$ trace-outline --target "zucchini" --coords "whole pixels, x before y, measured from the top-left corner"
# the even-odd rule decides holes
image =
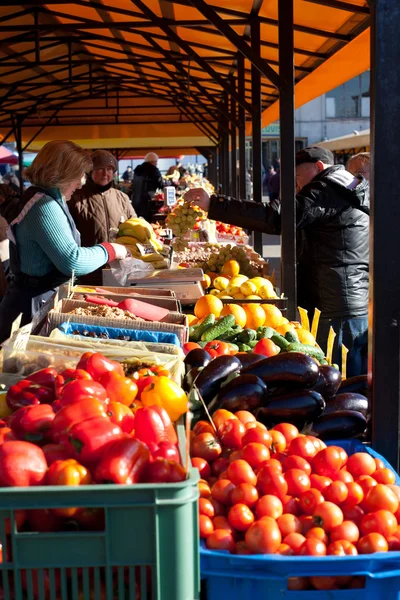
[[[201,338],[203,333],[211,326],[215,323],[215,315],[211,314],[209,314],[200,325],[194,326],[194,331],[190,334],[189,335],[189,340],[193,342],[198,342]]]
[[[310,345],[306,344],[296,343],[291,343],[286,351],[291,352],[300,352],[306,354],[311,357],[316,359],[319,361],[325,359],[324,353],[320,349],[315,346]]]
[[[290,345],[290,342],[289,342],[281,335],[279,333],[275,332],[271,337],[270,339],[283,351],[287,351]]]
[[[257,338],[258,340],[266,338],[270,339],[276,332],[274,329],[268,326],[262,326],[257,328]]]
[[[257,339],[257,332],[254,330],[249,328],[245,328],[239,335],[237,340],[241,343],[247,344],[252,341]]]
[[[252,350],[252,349],[249,345],[241,343],[238,344],[239,352],[251,352]]]
[[[299,339],[297,333],[294,331],[287,331],[284,337],[285,337],[285,339],[291,343],[299,343]]]
[[[215,340],[219,336],[230,329],[235,323],[235,319],[234,315],[229,314],[220,319],[218,322],[208,327],[201,336],[201,341],[209,342]]]

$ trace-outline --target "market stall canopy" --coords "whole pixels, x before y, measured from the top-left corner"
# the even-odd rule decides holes
[[[140,148],[214,145],[218,140],[218,122],[227,115],[222,100],[227,93],[244,107],[249,118],[252,112],[250,68],[252,63],[262,74],[262,91],[263,125],[276,120],[279,81],[278,38],[278,0],[114,0],[110,3],[105,0],[30,0],[20,4],[15,0],[2,0],[0,7],[0,71],[3,93],[0,108],[0,136],[13,140],[12,128],[18,120],[23,123],[22,133],[26,148],[37,149],[49,139],[68,138],[89,147],[119,147]],[[369,67],[369,9],[365,0],[294,0],[295,18],[294,33],[296,93],[297,105],[308,101]],[[250,25],[257,19],[260,25],[261,45],[260,54],[253,53],[250,44]],[[245,57],[244,94],[236,81],[239,51]]]
[[[0,147],[0,164],[5,164],[14,165],[18,164],[18,157],[14,155],[11,151],[4,147]]]
[[[369,149],[370,145],[370,129],[366,129],[359,132],[354,132],[347,135],[319,142],[318,145],[327,148],[333,152],[339,152],[353,150],[356,152],[365,149]]]

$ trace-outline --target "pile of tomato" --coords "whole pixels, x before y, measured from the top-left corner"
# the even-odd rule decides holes
[[[209,549],[227,551],[238,554],[278,554],[288,556],[350,556],[400,549],[400,487],[395,484],[396,476],[382,461],[365,452],[358,452],[349,456],[340,446],[329,446],[315,437],[301,434],[293,424],[282,423],[269,430],[247,411],[240,411],[234,414],[223,409],[213,413],[212,422],[199,421],[192,432],[191,451],[193,465],[198,468],[201,476],[199,505],[200,535]]]

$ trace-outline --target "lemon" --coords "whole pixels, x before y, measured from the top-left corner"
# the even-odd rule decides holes
[[[240,287],[240,292],[246,296],[248,296],[256,293],[257,292],[257,288],[255,284],[250,281],[245,281]]]
[[[247,295],[247,299],[261,300],[261,297],[259,295],[253,294],[248,296]]]
[[[230,280],[230,285],[240,287],[242,283],[243,283],[248,280],[248,277],[244,275],[237,275]]]
[[[215,278],[213,283],[214,287],[220,291],[221,291],[225,290],[228,286],[230,282],[228,278],[220,276],[216,278]]]
[[[226,295],[226,292],[224,291],[218,294],[217,298],[222,299],[232,299],[232,296]]]
[[[234,299],[246,299],[246,296],[244,294],[238,293],[233,296]]]
[[[257,290],[257,292],[259,288],[265,285],[268,285],[269,281],[264,278],[260,277],[253,277],[255,278],[251,278],[249,281],[255,285]]]
[[[210,295],[217,296],[220,292],[220,290],[216,289],[211,289],[209,292]]]
[[[259,287],[258,291],[260,295],[263,299],[266,299],[277,298],[275,291],[271,282],[265,279],[265,283],[263,285]]]
[[[240,293],[240,286],[234,286],[230,285],[226,288],[226,292],[230,295],[232,296],[238,293]]]

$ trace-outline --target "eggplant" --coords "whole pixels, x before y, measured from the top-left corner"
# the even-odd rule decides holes
[[[310,388],[314,386],[318,380],[319,372],[317,363],[310,357],[302,353],[295,352],[285,353],[287,352],[268,358],[249,366],[242,370],[243,374],[249,373],[257,375],[271,387]]]
[[[360,412],[351,410],[343,410],[323,415],[313,423],[311,434],[323,440],[330,440],[349,439],[357,437],[364,433],[367,427],[367,420]]]
[[[313,389],[321,394],[325,398],[331,398],[335,396],[340,385],[342,380],[342,376],[340,371],[333,367],[328,365],[321,365],[319,368],[319,374],[318,379]]]
[[[193,367],[193,368],[189,370],[186,374],[183,379],[183,387],[184,391],[189,392],[195,380],[199,374],[203,369],[203,367]]]
[[[242,352],[240,354],[240,352],[235,355],[241,362],[243,368],[245,368],[254,364],[262,361],[265,360],[265,356],[263,355],[252,353]]]
[[[207,408],[212,412],[220,408],[234,412],[240,410],[247,410],[251,411],[263,405],[268,391],[266,384],[261,379],[254,375],[246,374],[248,375],[240,375],[231,381],[226,385],[222,386],[219,393],[211,402]]]
[[[211,362],[212,358],[210,354],[205,350],[201,348],[197,348],[190,351],[186,356],[184,360],[186,372],[190,371],[193,367],[204,367]]]
[[[325,408],[326,404],[321,394],[313,390],[298,390],[287,394],[267,397],[265,405],[254,412],[257,419],[266,425],[274,424],[282,422],[289,422],[301,427],[308,422],[312,422],[320,416]]]
[[[242,367],[240,360],[233,356],[227,355],[223,355],[212,360],[199,374],[196,379],[196,385],[203,399],[207,406],[218,392],[220,391],[221,383],[231,375],[237,372],[239,372]]]
[[[359,412],[366,418],[368,414],[369,404],[368,399],[364,395],[356,393],[342,393],[335,396],[334,398],[328,399],[324,414],[328,414],[339,411],[345,410],[349,410]]]
[[[359,375],[343,380],[338,390],[340,394],[345,392],[358,393],[365,394],[363,395],[368,396],[368,375]]]

